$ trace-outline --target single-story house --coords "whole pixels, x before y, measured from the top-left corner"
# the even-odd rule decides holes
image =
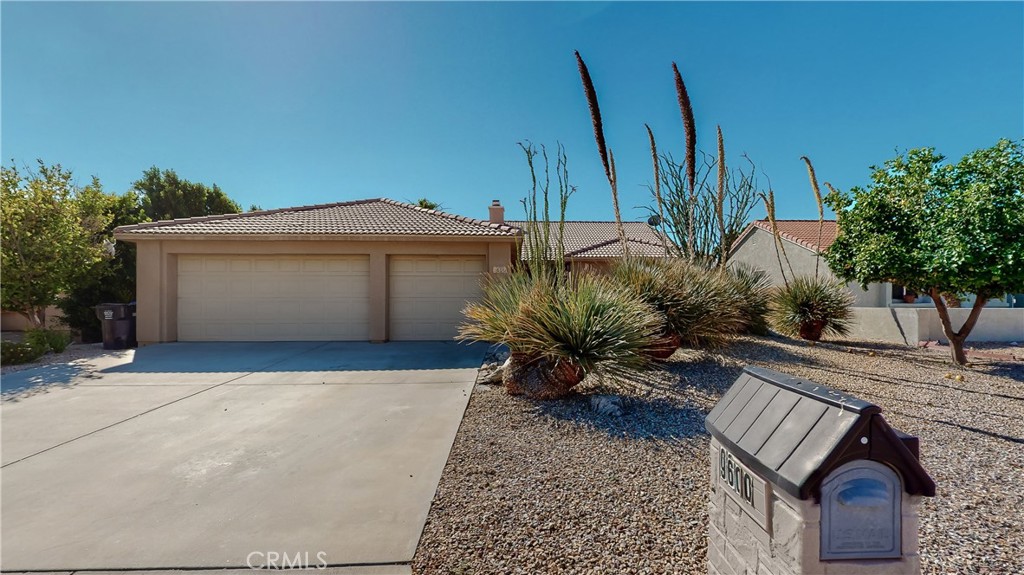
[[[455,337],[465,303],[481,296],[481,275],[506,273],[517,263],[524,234],[525,221],[505,221],[505,208],[496,200],[491,203],[487,220],[472,219],[382,198],[329,204],[144,223],[116,228],[115,239],[137,244],[137,334],[140,344],[176,341],[365,340],[373,341],[440,340]],[[614,222],[569,222],[565,225],[566,260],[573,265],[603,268],[622,253]],[[665,251],[659,235],[646,223],[624,223],[632,252],[661,257]]]
[[[854,312],[856,321],[851,335],[862,339],[876,339],[913,344],[922,341],[945,341],[934,304],[928,296],[920,296],[908,303],[903,299],[907,292],[902,286],[889,283],[871,283],[864,290],[855,281],[846,285],[854,297]],[[819,237],[819,220],[775,220],[792,270],[797,275],[814,275],[817,261],[819,273],[834,278],[825,260],[816,257],[835,241],[838,231],[836,220],[825,220]],[[744,263],[767,272],[774,286],[784,284],[771,224],[766,220],[755,220],[745,229],[734,243],[730,251],[729,264]],[[968,341],[1024,341],[1024,309],[1004,309],[1010,306],[1005,300],[996,299],[989,301]],[[973,300],[972,296],[963,303],[963,308],[950,310],[951,321],[957,329],[966,318]],[[783,263],[788,277],[791,272],[783,259]]]
[[[522,231],[512,225],[457,216],[386,199],[366,200],[145,223],[116,228],[115,239],[137,244],[137,334],[140,344],[177,341],[390,340],[440,340],[454,337],[465,302],[481,295],[480,274],[507,272]]]

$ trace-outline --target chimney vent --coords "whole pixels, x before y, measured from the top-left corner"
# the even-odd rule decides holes
[[[499,200],[495,199],[489,207],[489,221],[492,223],[501,224],[505,223],[504,207],[501,204]]]

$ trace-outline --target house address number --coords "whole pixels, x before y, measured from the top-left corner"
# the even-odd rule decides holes
[[[720,477],[725,483],[742,501],[754,506],[754,478],[752,474],[735,461],[731,454],[722,447],[719,451],[719,457]]]
[[[719,482],[728,496],[739,502],[741,509],[755,520],[765,531],[770,533],[769,511],[770,507],[769,500],[770,493],[767,482],[744,466],[725,448],[720,445],[719,449],[718,468]]]

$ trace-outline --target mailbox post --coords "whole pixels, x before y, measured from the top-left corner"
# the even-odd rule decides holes
[[[919,574],[918,535],[918,508],[921,497],[935,495],[935,484],[919,462],[918,440],[890,428],[877,406],[821,385],[766,369],[748,366],[707,417],[704,425],[711,434],[708,571],[713,575],[739,574],[774,575],[820,574],[829,575]]]

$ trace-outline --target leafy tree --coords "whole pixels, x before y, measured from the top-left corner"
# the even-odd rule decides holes
[[[113,257],[96,262],[56,303],[64,315],[62,321],[78,332],[83,342],[101,341],[101,324],[94,312],[94,306],[101,303],[126,303],[136,299],[136,246],[131,243],[119,242],[115,244]],[[104,212],[111,218],[104,232],[112,234],[115,227],[148,221],[140,197],[134,190],[123,195],[105,194],[102,199]]]
[[[133,188],[141,193],[143,207],[147,216],[153,220],[161,220],[242,212],[240,205],[233,201],[215,184],[211,186],[186,180],[178,176],[174,170],[161,170],[154,166],[144,172],[141,179],[133,183]]]
[[[846,281],[899,283],[919,293],[927,293],[933,299],[955,363],[966,364],[963,344],[980,317],[982,308],[989,299],[1024,288],[1024,152],[1020,143],[1001,139],[995,146],[969,153],[953,166],[931,148],[916,149],[886,162],[882,167],[872,167],[872,183],[866,188],[854,188],[847,193],[832,191],[826,202],[838,215],[839,236],[824,255],[832,270]],[[954,329],[943,297],[944,293],[976,295],[975,303],[959,331]]]
[[[109,245],[104,232],[111,218],[103,210],[103,192],[99,180],[94,177],[89,185],[80,188],[73,183],[71,171],[63,169],[59,164],[48,166],[39,159],[37,172],[22,173],[13,165],[2,168],[2,200],[0,206],[2,217],[2,273],[3,281],[1,301],[3,309],[22,313],[34,328],[45,325],[45,308],[55,303],[58,294],[71,288],[83,273],[103,258]]]

